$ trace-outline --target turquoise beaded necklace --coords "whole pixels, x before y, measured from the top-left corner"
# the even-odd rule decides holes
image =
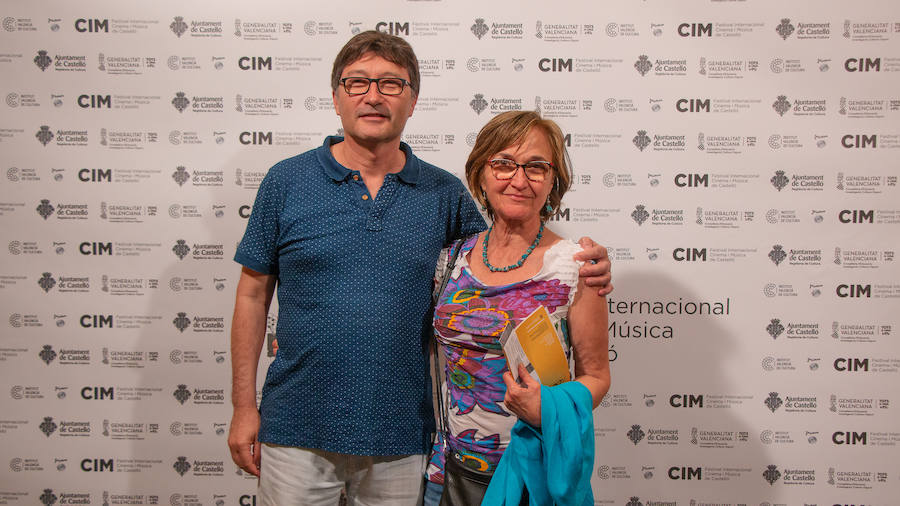
[[[502,267],[495,267],[489,262],[487,254],[489,238],[493,228],[493,223],[484,237],[482,252],[482,259],[485,266],[492,272],[506,272],[521,267],[525,261],[539,243],[542,237],[542,233],[544,228],[544,223],[541,222],[539,230],[534,241],[527,249],[520,259],[516,263]]]

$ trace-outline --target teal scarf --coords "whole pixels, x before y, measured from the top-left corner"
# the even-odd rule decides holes
[[[594,462],[594,436],[591,393],[586,387],[575,380],[553,387],[541,386],[541,431],[520,420],[513,426],[510,442],[492,478],[482,504],[490,506],[500,505],[519,506],[523,490],[527,488],[529,506],[593,506],[593,495],[590,484]]]

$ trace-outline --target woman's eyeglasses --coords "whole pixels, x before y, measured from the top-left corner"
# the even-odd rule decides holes
[[[521,167],[527,179],[533,182],[543,182],[554,167],[550,162],[544,161],[532,161],[521,164],[509,159],[502,158],[498,158],[487,161],[494,177],[499,180],[511,180]]]

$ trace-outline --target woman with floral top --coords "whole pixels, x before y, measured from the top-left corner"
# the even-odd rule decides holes
[[[509,326],[514,327],[540,306],[545,306],[574,370],[574,379],[589,389],[595,408],[610,388],[606,300],[594,290],[586,289],[578,275],[580,264],[571,258],[581,247],[544,227],[548,219],[554,214],[571,182],[563,136],[557,124],[532,111],[512,111],[496,115],[480,132],[466,164],[466,178],[471,192],[494,222],[487,231],[469,237],[452,246],[461,250],[443,292],[438,295],[433,323],[440,354],[446,365],[442,374],[446,433],[435,445],[427,472],[426,505],[440,502],[446,456],[468,468],[492,474],[510,440],[510,429],[519,419],[537,428],[541,426],[540,384],[520,367],[518,384],[509,372],[498,337]],[[443,252],[438,267],[438,275],[442,275],[449,253]]]

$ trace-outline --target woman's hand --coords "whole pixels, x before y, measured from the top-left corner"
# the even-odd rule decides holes
[[[512,374],[508,371],[503,374],[503,379],[507,389],[504,401],[507,408],[522,420],[537,428],[541,428],[541,399],[540,390],[541,384],[530,375],[523,365],[519,364],[518,369],[519,377],[522,382],[521,385],[514,380]]]

